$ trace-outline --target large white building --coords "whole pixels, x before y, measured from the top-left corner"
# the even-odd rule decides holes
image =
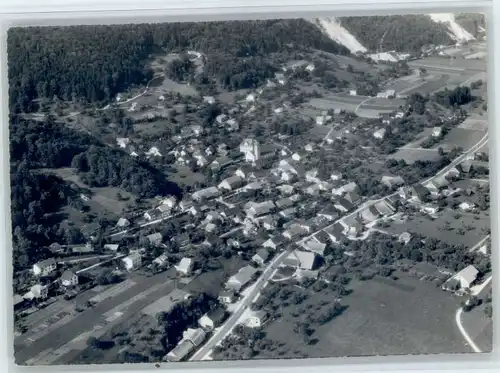
[[[260,145],[257,140],[248,138],[243,141],[240,145],[240,152],[244,153],[246,162],[254,163],[255,162],[260,158]]]

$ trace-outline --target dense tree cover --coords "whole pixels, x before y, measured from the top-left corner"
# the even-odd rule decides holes
[[[451,245],[443,241],[414,234],[410,242],[406,245],[400,242],[396,238],[375,232],[377,233],[372,234],[369,240],[346,240],[342,242],[342,245],[335,249],[336,252],[353,251],[361,255],[355,260],[360,266],[365,267],[373,264],[380,265],[393,265],[397,260],[404,259],[409,259],[418,262],[424,261],[440,267],[447,268],[453,271],[457,271],[471,264],[475,265],[481,273],[489,272],[490,266],[489,261],[481,254],[475,253],[471,253],[465,245]]]
[[[473,96],[472,96],[470,87],[466,86],[459,86],[452,90],[447,89],[440,91],[436,92],[434,96],[436,101],[440,104],[445,106],[450,107],[465,105],[473,100]]]
[[[49,117],[43,122],[22,119],[15,115],[11,116],[10,127],[10,162],[26,161],[32,168],[53,168],[66,167],[70,166],[72,158],[83,151],[89,146],[98,144],[97,140],[80,132],[73,131],[58,123],[54,122],[53,118]]]
[[[454,159],[449,155],[441,157],[438,161],[426,161],[418,160],[411,164],[408,164],[403,160],[390,159],[386,161],[386,165],[392,174],[402,177],[406,183],[413,184],[425,178],[433,175],[450,163],[450,159]],[[455,152],[452,153],[456,156]]]
[[[167,181],[164,175],[133,157],[128,156],[120,151],[102,147],[91,146],[86,151],[75,156],[72,161],[72,167],[76,169],[82,181],[91,187],[96,187],[113,186],[121,188],[139,196],[149,198],[158,195],[165,195],[169,194],[180,195],[180,190],[176,185]]]
[[[443,44],[448,45],[454,43],[450,36],[446,26],[432,21],[430,17],[426,15],[396,15],[392,16],[372,16],[344,17],[340,18],[341,24],[353,35],[357,38],[362,45],[372,51],[386,51],[395,50],[399,52],[419,52],[423,46],[431,44],[439,45]]]
[[[42,258],[48,253],[43,248],[57,240],[60,236],[56,217],[49,215],[57,212],[61,207],[67,203],[67,198],[71,196],[72,192],[63,181],[55,176],[32,173],[25,162],[22,162],[11,168],[11,209],[13,236],[13,251],[14,265],[16,269],[24,268]]]
[[[189,80],[190,80],[191,76],[194,72],[194,63],[190,59],[188,55],[182,54],[179,59],[172,60],[167,66],[166,71],[167,78],[168,77],[171,79],[179,82],[183,82]]]
[[[174,306],[169,312],[161,312],[156,315],[157,321],[160,327],[164,329],[165,335],[163,339],[163,346],[165,351],[167,352],[174,348],[182,338],[182,334],[188,327],[197,327],[197,322],[204,314],[217,305],[216,299],[209,295],[204,293],[197,296],[176,304]]]
[[[330,39],[312,24],[302,19],[290,20],[238,21],[225,22],[191,23],[134,24],[106,26],[102,25],[85,26],[10,28],[8,35],[8,60],[9,64],[10,104],[13,110],[29,111],[36,109],[35,98],[59,96],[62,100],[83,99],[90,102],[108,101],[132,84],[143,84],[153,77],[153,72],[145,67],[146,59],[161,48],[168,53],[193,49],[207,54],[207,67],[210,74],[217,74],[218,80],[230,87],[250,85],[270,74],[269,67],[263,60],[254,58],[290,48],[317,48],[328,52],[347,54],[348,50]],[[232,65],[228,72],[222,70]],[[254,72],[262,77],[253,76]],[[258,68],[261,63],[264,70]],[[246,74],[245,69],[251,70]]]

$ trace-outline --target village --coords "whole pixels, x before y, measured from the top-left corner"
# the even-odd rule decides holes
[[[136,357],[154,344],[168,346],[166,353],[151,352],[157,361],[212,360],[224,354],[225,342],[242,327],[255,330],[280,319],[264,306],[256,307],[262,292],[291,282],[305,288],[305,282],[330,284],[332,268],[358,263],[350,268],[359,278],[384,276],[396,283],[395,275],[418,278],[417,282],[432,283],[442,293],[442,298],[469,301],[481,293],[491,280],[490,255],[487,115],[480,107],[466,106],[464,110],[445,109],[440,105],[426,105],[433,122],[387,156],[375,149],[392,146],[391,138],[402,134],[394,129],[405,121],[418,121],[414,103],[406,101],[415,91],[424,95],[440,88],[431,82],[435,76],[441,87],[460,77],[452,72],[442,47],[424,51],[422,55],[410,61],[410,55],[379,54],[373,58],[391,63],[406,59],[413,71],[410,84],[406,78],[391,79],[376,96],[360,96],[355,88],[346,89],[328,98],[309,97],[305,104],[292,104],[293,94],[267,99],[267,92],[290,86],[293,76],[313,73],[315,64],[309,60],[285,66],[265,87],[239,96],[231,103],[223,103],[210,128],[196,123],[184,127],[164,145],[151,142],[147,147],[128,137],[117,137],[108,145],[135,157],[154,162],[169,158],[169,166],[186,174],[184,194],[149,199],[147,207],[136,207],[117,216],[98,242],[94,233],[78,246],[55,243],[49,248],[52,255],[18,276],[30,286],[14,296],[17,358],[26,364],[70,363],[83,351],[92,351],[107,362],[118,356]],[[144,94],[117,97],[113,106],[128,107],[127,111],[136,122],[148,116],[152,122],[170,98],[156,89],[144,91]],[[264,122],[268,116],[279,122],[283,115],[307,115],[308,131],[298,134],[263,134],[249,123],[254,120]],[[164,323],[182,306],[186,310],[193,308],[193,316],[185,319],[175,341],[159,342],[158,326],[152,327],[154,318]],[[357,247],[372,240],[389,240],[395,251],[393,260],[367,262]],[[421,257],[418,248],[440,240],[450,257],[452,248],[460,247],[468,261],[451,266],[451,259]],[[352,170],[323,166],[353,142],[359,163]],[[398,172],[420,161],[448,160],[423,176]],[[475,79],[485,73],[480,69],[461,67],[460,76],[477,85],[476,93],[484,89]],[[219,98],[211,96],[197,97],[196,106],[200,110],[218,104]],[[357,182],[350,171],[366,172],[373,182],[371,187]],[[94,194],[83,190],[79,197],[83,205],[97,203]],[[449,80],[443,84],[437,77],[441,67]],[[157,109],[137,103],[154,99]],[[141,330],[123,342],[129,328]],[[187,52],[195,61],[201,58],[200,52]]]

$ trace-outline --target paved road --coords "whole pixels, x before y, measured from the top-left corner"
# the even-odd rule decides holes
[[[86,331],[92,330],[94,326],[104,319],[104,314],[137,295],[151,288],[156,285],[164,283],[164,288],[131,305],[124,313],[123,319],[130,317],[140,311],[143,307],[159,298],[161,294],[165,295],[173,289],[174,284],[168,281],[167,278],[169,271],[150,277],[138,277],[133,279],[137,284],[112,298],[107,299],[77,315],[75,318],[27,346],[23,344],[24,337],[22,336],[17,339],[15,353],[17,364],[23,363],[48,349],[55,350],[63,346],[82,333]],[[77,296],[76,303],[80,301]]]
[[[221,341],[228,335],[244,312],[250,305],[266,283],[268,282],[274,272],[283,261],[289,254],[290,252],[286,250],[273,259],[256,282],[252,290],[241,301],[241,303],[236,310],[216,333],[211,337],[209,341],[198,350],[190,359],[190,361],[201,360]]]
[[[467,332],[464,327],[462,323],[461,316],[463,312],[463,308],[462,307],[457,310],[455,316],[455,320],[458,328],[464,338],[469,346],[471,347],[473,351],[477,353],[481,353],[482,351],[476,344]],[[492,280],[492,276],[490,276],[476,289],[472,293],[477,296],[483,291]]]

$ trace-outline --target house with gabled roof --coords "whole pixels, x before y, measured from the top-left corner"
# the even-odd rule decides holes
[[[315,253],[321,256],[324,256],[324,253],[327,246],[326,243],[324,243],[320,242],[314,238],[312,238],[302,243],[301,246],[307,251]]]
[[[257,253],[252,257],[252,261],[254,262],[260,266],[264,265],[264,264],[268,259],[270,255],[269,251],[265,248],[262,248],[257,251]]]
[[[218,186],[219,189],[230,191],[237,189],[242,186],[244,185],[244,179],[239,176],[235,175],[234,175],[223,180]]]
[[[251,282],[256,275],[258,271],[257,269],[251,266],[245,266],[239,270],[236,274],[230,277],[226,283],[226,289],[232,289],[238,292],[249,283]]]
[[[41,261],[33,265],[33,273],[37,276],[47,276],[53,272],[57,269],[57,263],[54,258],[50,258]]]
[[[400,176],[389,176],[385,175],[387,176],[382,176],[381,180],[381,184],[385,185],[386,186],[390,189],[396,188],[401,186],[404,185],[404,179]]]
[[[297,267],[303,269],[312,270],[316,268],[318,262],[317,259],[317,254],[313,252],[310,252],[302,250],[295,250],[283,261],[282,266],[286,266]]]
[[[334,206],[340,213],[344,213],[349,211],[353,209],[354,206],[353,206],[351,202],[350,202],[344,198],[338,198],[338,199],[334,201]]]
[[[339,243],[344,237],[345,228],[339,223],[337,223],[332,226],[328,227],[323,230],[328,236],[330,240],[334,243]]]
[[[175,267],[177,271],[178,272],[182,275],[187,276],[191,274],[194,264],[193,260],[190,258],[183,257],[181,260]]]

